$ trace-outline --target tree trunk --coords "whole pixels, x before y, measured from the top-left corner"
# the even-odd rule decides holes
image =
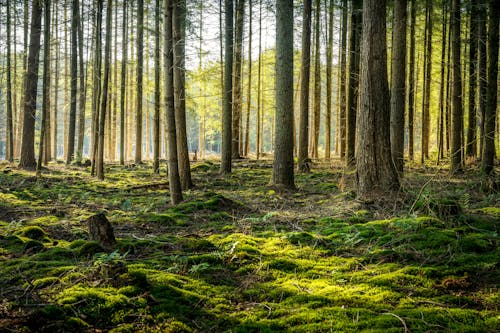
[[[103,4],[102,0],[96,1],[95,46],[93,74],[93,89],[92,112],[91,135],[91,161],[92,165],[90,174],[95,175],[96,160],[99,138],[100,101],[101,91],[101,82],[102,84],[101,76],[102,54],[102,42],[101,37],[102,31],[102,16]]]
[[[127,68],[128,44],[128,39],[123,37],[122,42],[123,43],[122,50],[121,77],[120,98],[120,166],[125,164],[125,104],[125,97],[126,89],[125,91],[127,76],[126,78]],[[127,36],[127,30],[128,26],[127,17],[127,1],[123,1],[123,10],[122,33],[123,36]]]
[[[225,44],[224,67],[224,90],[223,107],[222,124],[221,161],[220,172],[223,174],[231,173],[231,144],[232,106],[232,78],[233,56],[233,0],[225,0]]]
[[[339,99],[339,114],[338,119],[339,123],[340,149],[340,155],[341,159],[345,159],[346,151],[346,57],[347,29],[348,4],[347,0],[342,0],[342,16],[341,29],[340,60],[340,72]]]
[[[409,66],[408,74],[409,72],[408,101],[408,149],[409,159],[412,161],[414,158],[414,106],[415,86],[416,88],[415,79],[415,37],[416,15],[416,0],[411,0],[411,8],[410,35]]]
[[[294,188],[293,159],[293,0],[278,0],[276,4],[276,77],[275,85],[276,95],[276,115],[275,120],[278,126],[276,126],[275,147],[275,154],[273,168],[273,184],[280,187],[290,188]]]
[[[43,65],[44,63],[43,72],[42,103],[42,109],[40,133],[39,151],[37,165],[37,174],[39,175],[41,171],[44,146],[47,142],[45,141],[47,116],[50,111],[50,103],[49,105],[50,97],[50,4],[50,0],[44,0],[44,42]]]
[[[312,124],[313,128],[312,135],[311,156],[314,158],[318,158],[318,152],[319,134],[320,126],[321,104],[321,68],[320,49],[321,51],[320,36],[321,31],[320,28],[320,0],[315,0],[315,34],[314,32],[315,39],[315,56],[314,65],[315,63],[314,72],[314,100],[312,120]]]
[[[257,116],[256,123],[257,121],[256,136],[256,158],[259,159],[261,151],[261,144],[262,140],[261,133],[262,120],[261,122],[262,107],[261,109],[262,103],[262,88],[261,90],[262,82],[262,23],[262,0],[260,0],[259,5],[259,48],[258,55],[259,53],[258,66],[258,74],[257,97]]]
[[[460,61],[460,19],[461,15],[460,10],[460,0],[453,0],[453,4],[451,13],[452,17],[451,31],[452,53],[453,82],[452,91],[451,130],[451,166],[450,173],[455,174],[462,170],[461,137],[461,130],[463,126],[462,99],[462,89]]]
[[[469,95],[467,136],[466,151],[466,156],[473,159],[477,156],[476,131],[476,99],[477,77],[477,47],[476,49],[477,41],[477,27],[478,23],[477,18],[477,4],[475,0],[470,3],[470,35],[469,42],[471,46],[469,48]]]
[[[175,4],[175,0],[164,0],[164,60],[165,92],[165,97],[167,136],[168,150],[167,148],[168,162],[168,172],[170,192],[170,196],[172,204],[177,204],[183,200],[178,164],[176,125],[174,99],[174,74],[173,65],[174,51],[172,25],[173,27],[173,7]]]
[[[346,158],[347,165],[351,166],[355,164],[356,117],[358,100],[359,78],[360,54],[360,45],[362,22],[362,10],[361,12],[362,1],[358,0],[353,0],[351,15],[351,24],[349,46],[349,79],[347,95],[347,120],[346,124],[347,129]]]
[[[142,162],[142,135],[143,119],[142,110],[143,78],[143,63],[144,33],[144,0],[138,0],[137,3],[138,6],[137,11],[137,37],[136,41],[137,53],[136,90],[136,130],[135,153],[135,163],[137,164]]]
[[[102,93],[101,103],[99,115],[99,132],[98,149],[96,161],[96,173],[99,180],[104,180],[104,137],[106,113],[108,102],[108,89],[110,69],[111,47],[111,30],[112,6],[112,0],[109,0],[107,4],[106,17],[106,33],[104,57],[104,71]],[[98,6],[102,6],[102,0],[98,0]]]
[[[71,97],[69,119],[67,138],[68,145],[66,153],[66,164],[70,164],[73,159],[75,142],[76,115],[77,101],[78,58],[77,29],[78,31],[77,22],[77,17],[79,17],[79,9],[78,0],[72,0],[72,8],[71,31],[71,61],[70,65],[71,79],[71,89],[70,87]]]
[[[486,0],[480,0],[478,6],[478,37],[477,41],[478,57],[478,79],[479,83],[478,98],[478,112],[480,120],[480,148],[479,146],[480,159],[482,160],[483,149],[484,145],[484,131],[487,95],[487,51],[486,47],[487,41],[487,31],[486,27],[487,15],[487,5]]]
[[[250,122],[251,100],[252,78],[252,37],[253,33],[252,28],[252,0],[248,0],[248,7],[249,13],[248,17],[249,23],[249,27],[248,50],[248,79],[247,102],[246,118],[245,127],[245,133],[244,156],[247,157],[249,152],[249,142],[250,138],[249,134],[250,128]]]
[[[442,12],[442,27],[441,60],[441,76],[439,98],[439,111],[437,135],[438,155],[438,161],[444,157],[444,118],[444,98],[445,76],[445,68],[446,50],[447,28],[446,18],[447,16],[447,6],[446,1],[443,1]]]
[[[309,172],[310,163],[307,162],[308,156],[309,110],[309,94],[310,72],[311,22],[311,12],[312,0],[304,0],[303,15],[302,38],[301,69],[300,92],[299,130],[298,151],[298,170],[301,172]]]
[[[58,18],[59,6],[53,2],[54,6],[53,25],[52,29],[55,33],[56,46],[54,70],[54,102],[52,103],[53,107],[53,114],[52,118],[53,122],[52,129],[52,146],[53,144],[52,151],[53,159],[57,161],[58,153],[58,123],[59,101],[59,75],[60,66],[59,68],[60,50],[60,46],[58,36],[58,31],[57,26],[59,22]]]
[[[236,18],[235,27],[234,53],[233,68],[233,105],[232,128],[232,159],[236,159],[240,158],[240,125],[242,110],[242,85],[241,81],[242,73],[242,50],[244,22],[244,0],[236,0],[236,10],[235,14]]]
[[[498,85],[497,81],[498,73],[499,34],[500,2],[493,0],[489,0],[489,21],[488,44],[488,66],[487,97],[485,115],[483,152],[482,161],[482,172],[487,175],[491,174],[494,166],[495,146],[495,135],[497,100]]]
[[[78,34],[78,42],[79,64],[79,85],[80,83],[79,90],[80,95],[79,100],[79,119],[77,148],[76,159],[79,162],[81,162],[83,154],[84,139],[85,129],[85,119],[86,97],[85,72],[84,66],[83,47],[83,19],[80,13],[80,8],[77,12],[76,22]],[[82,14],[83,16],[83,9]]]
[[[332,78],[333,56],[333,28],[334,6],[334,1],[330,0],[328,8],[328,33],[327,56],[327,70],[326,81],[327,99],[325,121],[325,159],[330,159],[331,153],[331,121],[332,99]]]
[[[7,106],[6,147],[6,158],[9,162],[13,162],[14,158],[14,147],[13,124],[13,112],[12,108],[13,104],[12,97],[11,60],[11,1],[7,0],[7,61],[7,69],[6,67],[7,75]]]
[[[155,70],[154,77],[155,81],[154,104],[154,144],[153,169],[156,174],[159,174],[159,164],[160,142],[160,75],[160,0],[155,0],[155,47],[154,58]]]
[[[358,196],[362,198],[367,197],[378,196],[382,192],[399,188],[398,176],[391,158],[390,140],[387,134],[390,130],[390,105],[387,77],[386,38],[386,5],[385,0],[364,0],[363,5],[363,31],[361,45],[360,109],[357,120],[356,145],[356,159]]]
[[[432,15],[433,9],[431,0],[427,0],[426,5],[426,17],[425,40],[424,69],[424,80],[422,114],[422,128],[421,147],[422,151],[421,162],[423,163],[424,159],[429,158],[429,149],[430,127],[430,91],[432,67]]]
[[[27,62],[27,67],[25,75],[24,94],[23,129],[19,167],[25,169],[34,169],[36,165],[34,150],[35,124],[36,108],[37,89],[39,62],[41,27],[42,5],[42,0],[34,0],[32,4],[31,26],[28,57]]]
[[[390,135],[392,159],[395,165],[396,171],[401,175],[403,174],[404,160],[404,134],[405,100],[406,60],[406,34],[407,0],[395,0],[394,9],[393,43],[392,48],[391,90],[390,99],[391,110],[390,117]]]

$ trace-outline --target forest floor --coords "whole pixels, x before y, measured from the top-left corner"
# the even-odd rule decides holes
[[[106,180],[102,182],[90,177],[88,168],[50,164],[40,178],[7,164],[0,164],[0,332],[138,332],[498,332],[500,328],[500,237],[500,196],[497,185],[484,181],[475,168],[460,176],[449,178],[446,166],[408,167],[400,193],[363,202],[355,199],[354,172],[343,170],[339,161],[314,165],[312,174],[296,174],[297,191],[281,192],[269,185],[272,170],[270,161],[243,161],[235,162],[233,174],[223,177],[218,174],[218,165],[211,162],[198,162],[192,166],[195,188],[185,192],[185,201],[177,206],[170,206],[166,173],[154,176],[150,165],[107,167]],[[97,243],[88,241],[86,218],[103,211],[112,224],[117,238],[116,251],[106,254]]]

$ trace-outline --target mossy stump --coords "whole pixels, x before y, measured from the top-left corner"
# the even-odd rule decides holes
[[[116,240],[114,234],[113,229],[110,223],[104,214],[100,213],[92,216],[87,220],[89,231],[89,239],[98,243],[102,246],[105,250],[110,251],[114,248],[116,244]]]

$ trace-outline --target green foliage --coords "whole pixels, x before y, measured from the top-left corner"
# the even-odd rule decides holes
[[[16,233],[20,236],[25,237],[36,240],[44,240],[47,236],[47,234],[41,227],[37,226],[29,226],[25,227]]]

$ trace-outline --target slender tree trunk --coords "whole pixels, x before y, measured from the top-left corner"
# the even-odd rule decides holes
[[[293,157],[293,0],[277,0],[276,7],[276,79],[275,83],[276,97],[276,116],[275,121],[279,124],[276,128],[275,145],[275,155],[273,167],[273,184],[280,187],[290,188],[294,188]]]
[[[120,99],[120,166],[125,164],[125,101],[125,97],[126,89],[125,91],[127,76],[126,78],[127,69],[128,43],[128,39],[123,37],[122,42],[123,43],[122,50],[121,76]],[[127,2],[123,0],[123,10],[122,33],[123,36],[127,36],[127,30],[128,26],[127,17]]]
[[[231,173],[231,141],[232,109],[232,78],[233,56],[233,0],[225,0],[225,45],[224,68],[224,94],[223,105],[222,128],[222,138],[221,161],[220,172],[223,174]]]
[[[78,33],[78,42],[79,64],[79,91],[80,95],[79,102],[79,109],[78,134],[77,149],[76,158],[77,162],[82,160],[84,143],[85,125],[86,94],[85,75],[83,51],[83,9],[82,11],[82,15],[80,15],[80,9],[78,9],[76,20],[77,29]]]
[[[334,1],[330,0],[329,4],[328,13],[328,33],[327,56],[327,75],[326,80],[327,100],[325,122],[325,159],[330,159],[331,153],[331,121],[332,99],[332,78],[333,56],[333,28],[334,6]]]
[[[351,15],[351,23],[349,47],[349,79],[347,95],[347,132],[346,155],[346,159],[347,165],[353,166],[355,162],[356,117],[358,100],[359,78],[360,56],[360,45],[362,21],[361,9],[362,1],[358,0],[353,0]]]
[[[390,139],[387,134],[390,130],[390,106],[387,78],[386,37],[386,0],[364,0],[363,5],[363,31],[361,45],[361,66],[360,91],[360,111],[357,119],[356,146],[356,157],[358,197],[366,197],[379,196],[381,192],[399,188],[398,176],[391,159]]]
[[[310,81],[311,33],[311,15],[312,0],[304,0],[303,15],[302,38],[301,69],[300,92],[299,130],[298,151],[298,168],[300,172],[310,172],[310,163],[307,162],[308,156],[309,118],[309,85]]]
[[[183,189],[191,188],[193,185],[191,178],[189,156],[187,140],[186,119],[185,94],[185,18],[186,2],[183,0],[176,0],[173,10],[173,29],[174,51],[174,92],[176,120],[177,150],[181,185]]]
[[[91,135],[91,161],[92,165],[91,170],[91,174],[94,175],[96,166],[96,156],[98,148],[99,136],[100,103],[101,89],[101,82],[102,84],[101,75],[102,51],[101,28],[102,30],[102,16],[103,4],[102,0],[98,0],[96,3],[95,44],[94,62],[93,71],[93,89],[92,112]]]
[[[451,31],[452,53],[453,84],[452,91],[451,138],[451,166],[450,173],[455,174],[462,171],[461,138],[461,133],[463,117],[462,110],[462,96],[460,56],[460,19],[461,15],[460,10],[460,0],[453,0],[453,4],[451,13],[452,17]]]
[[[79,9],[78,0],[72,0],[72,9],[71,32],[71,70],[70,68],[71,76],[71,97],[69,118],[68,131],[68,137],[67,139],[68,145],[66,153],[66,164],[70,164],[73,159],[75,142],[76,115],[77,103],[78,68],[78,46],[77,42],[78,26]]]
[[[135,154],[135,163],[142,163],[142,130],[143,124],[142,105],[143,83],[143,59],[144,37],[144,0],[137,0],[137,37],[136,41],[137,53],[136,90],[136,131]]]
[[[248,17],[249,23],[249,27],[248,50],[248,79],[247,102],[247,107],[245,127],[245,133],[244,156],[248,157],[249,149],[249,142],[250,138],[249,134],[250,128],[250,122],[251,100],[252,76],[252,37],[253,33],[252,26],[252,0],[248,0],[248,7],[249,13]]]
[[[241,80],[242,74],[242,52],[243,40],[244,18],[244,0],[236,0],[236,10],[235,14],[236,18],[235,30],[234,49],[233,72],[233,102],[232,131],[232,146],[231,153],[233,159],[237,159],[241,157],[239,148],[240,144],[240,125],[242,110],[242,84]]]
[[[449,13],[449,23],[447,48],[448,50],[447,58],[446,91],[446,96],[445,119],[446,125],[445,123],[446,134],[445,132],[446,146],[446,151],[448,155],[450,150],[451,132],[451,114],[450,116],[451,102],[450,98],[451,92],[451,79],[450,81],[451,73],[451,37],[452,13],[451,15],[452,0],[448,0],[447,5]]]
[[[50,103],[49,105],[50,97],[50,4],[50,0],[44,0],[44,47],[43,60],[44,64],[43,71],[42,104],[42,115],[40,131],[40,140],[38,157],[37,166],[37,175],[41,174],[43,152],[44,146],[47,142],[45,141],[46,129],[47,116],[50,111]]]
[[[444,157],[444,106],[444,99],[445,77],[445,68],[446,50],[447,28],[447,6],[446,1],[443,1],[442,12],[442,38],[441,49],[441,76],[439,98],[439,110],[437,142],[438,146],[438,161]]]
[[[36,165],[34,150],[35,125],[36,107],[37,89],[39,62],[41,27],[42,5],[42,0],[33,0],[32,6],[31,25],[29,48],[25,77],[24,94],[23,131],[19,167],[25,169],[35,169]]]
[[[346,71],[347,27],[348,5],[347,0],[343,0],[342,5],[342,12],[341,35],[341,42],[340,47],[341,51],[340,60],[340,74],[339,99],[340,97],[339,106],[339,117],[338,117],[340,125],[339,124],[340,146],[340,155],[341,159],[345,159],[346,151]]]
[[[409,72],[408,101],[408,150],[409,158],[412,162],[414,158],[414,106],[415,86],[416,88],[415,79],[415,37],[416,15],[416,0],[411,0],[410,38],[409,63],[409,67],[408,74]]]
[[[421,160],[423,164],[424,159],[429,158],[429,148],[430,126],[430,88],[431,82],[432,60],[432,15],[433,9],[431,0],[427,0],[426,5],[426,18],[425,41],[424,70],[424,86],[422,112],[422,153]]]
[[[7,0],[7,41],[7,55],[6,53],[7,61],[7,69],[6,67],[7,75],[7,106],[6,147],[6,158],[9,162],[13,162],[14,158],[14,147],[13,124],[13,114],[12,105],[13,107],[12,95],[11,60],[11,1]]]
[[[53,121],[52,130],[53,130],[52,134],[53,142],[52,140],[53,148],[52,146],[53,158],[55,160],[57,160],[58,154],[58,121],[59,99],[59,73],[60,45],[58,37],[58,31],[57,26],[59,22],[58,18],[59,6],[53,2],[54,8],[53,23],[53,27],[52,29],[55,33],[55,43],[56,51],[55,49],[54,81],[54,102],[52,103],[53,107],[53,115],[52,119]]]
[[[18,117],[18,131],[14,149],[15,150],[14,157],[20,157],[23,138],[24,128],[24,117],[25,95],[27,80],[28,47],[29,17],[29,9],[28,0],[24,0],[23,7],[23,46],[24,44],[23,53],[22,84],[22,92],[20,102]]]
[[[104,180],[104,137],[106,113],[108,100],[108,89],[110,69],[111,48],[112,16],[112,0],[108,0],[106,14],[106,33],[104,57],[104,69],[102,93],[101,103],[99,115],[99,133],[98,148],[96,162],[96,174],[99,180]],[[102,7],[102,0],[98,0],[98,6]]]
[[[262,0],[260,0],[259,5],[259,48],[258,55],[259,53],[258,66],[258,75],[257,98],[257,114],[256,145],[256,158],[259,159],[261,151],[261,144],[262,140],[261,133],[262,120],[261,122],[262,107],[261,109],[262,103],[262,69]]]
[[[154,75],[155,81],[154,106],[154,154],[153,161],[154,159],[153,169],[156,174],[159,174],[159,165],[160,143],[160,76],[160,0],[155,0],[155,51],[154,55],[155,71]]]
[[[477,28],[478,24],[477,17],[477,1],[471,1],[470,6],[470,35],[469,42],[471,46],[469,49],[469,92],[468,119],[466,153],[467,157],[475,159],[477,155],[476,132],[476,99],[477,77],[477,47],[476,49],[477,41]]]
[[[500,2],[493,0],[489,0],[488,4],[489,10],[488,52],[488,65],[487,69],[488,73],[487,90],[487,97],[485,115],[483,152],[482,157],[482,172],[487,175],[491,174],[494,166],[495,146],[495,135],[497,104],[498,82],[497,84],[498,72],[499,38],[499,30]]]
[[[480,154],[480,158],[482,161],[484,142],[484,129],[486,108],[487,92],[487,51],[486,47],[487,41],[487,31],[486,27],[487,15],[487,4],[486,0],[480,0],[478,6],[478,36],[477,40],[478,58],[478,79],[479,83],[478,98],[478,112],[480,120],[480,145],[479,150]]]
[[[321,103],[321,68],[320,49],[321,51],[320,36],[321,32],[320,27],[320,13],[321,9],[320,4],[320,0],[315,0],[315,34],[314,32],[315,40],[315,56],[314,65],[315,63],[314,72],[314,98],[312,126],[313,126],[311,154],[313,158],[318,158],[318,148],[320,125]]]
[[[393,33],[391,81],[391,88],[390,103],[391,107],[390,118],[391,122],[390,131],[390,135],[392,159],[395,165],[396,171],[401,175],[403,174],[404,160],[404,133],[405,103],[405,98],[406,60],[406,50],[407,0],[395,0],[394,5],[394,20]]]
[[[164,43],[165,49],[163,53],[164,61],[165,91],[165,97],[167,136],[168,147],[167,151],[168,159],[168,172],[171,201],[173,205],[177,204],[183,200],[178,164],[176,125],[174,100],[174,71],[173,67],[174,49],[174,42],[172,29],[173,23],[173,5],[175,5],[175,0],[164,0]]]

